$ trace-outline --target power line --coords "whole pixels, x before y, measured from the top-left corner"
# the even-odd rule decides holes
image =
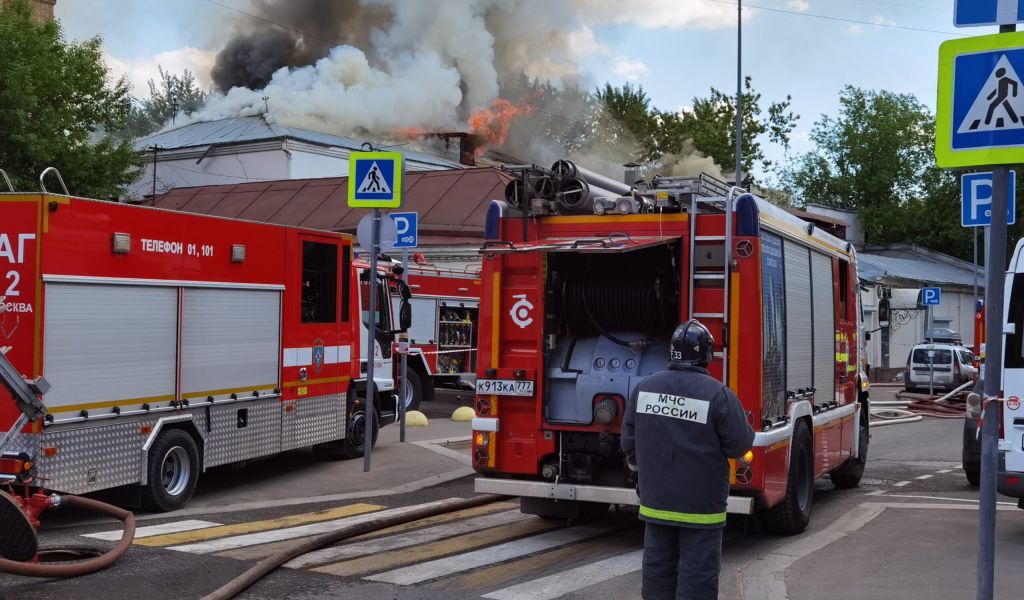
[[[873,26],[901,30],[939,34],[948,36],[967,37],[967,35],[955,32],[897,25],[894,23],[878,22],[847,18],[768,7],[757,5],[744,4],[744,7],[771,12],[825,20]],[[706,2],[711,2],[733,6],[737,6],[737,2],[733,0],[703,0]]]
[[[236,13],[241,14],[274,27],[282,29],[332,45],[332,47],[343,45],[343,42],[327,39],[271,20],[257,15],[231,6],[215,0],[204,0],[207,2]]]

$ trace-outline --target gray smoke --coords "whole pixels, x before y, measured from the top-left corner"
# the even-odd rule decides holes
[[[234,87],[261,89],[269,83],[274,73],[281,68],[307,66],[328,55],[332,48],[339,45],[349,45],[361,48],[369,48],[371,32],[390,21],[390,13],[385,7],[365,6],[358,0],[253,0],[244,11],[260,18],[240,14],[236,15],[230,29],[234,34],[218,55],[210,75],[218,91],[225,92]]]

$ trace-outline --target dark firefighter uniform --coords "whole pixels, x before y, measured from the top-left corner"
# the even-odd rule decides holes
[[[730,486],[728,458],[741,458],[751,447],[755,437],[745,411],[734,393],[704,369],[711,356],[711,335],[699,322],[692,321],[679,327],[690,327],[689,338],[706,337],[698,347],[696,343],[680,353],[673,335],[672,359],[667,370],[653,374],[642,381],[629,400],[624,418],[621,444],[629,462],[637,468],[639,477],[640,518],[646,522],[642,596],[646,600],[699,599],[717,599],[722,537]]]

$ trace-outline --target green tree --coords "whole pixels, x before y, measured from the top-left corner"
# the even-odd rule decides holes
[[[164,71],[162,67],[158,67],[160,80],[158,82],[152,79],[148,81],[150,96],[133,106],[127,134],[141,137],[159,130],[180,113],[189,116],[199,110],[206,101],[207,93],[199,88],[192,72],[186,69],[181,75],[174,75]]]
[[[0,55],[4,58],[0,71],[0,167],[6,170],[19,190],[36,189],[35,177],[46,167],[57,166],[73,194],[97,197],[112,196],[137,177],[136,156],[129,139],[116,140],[108,133],[124,130],[132,107],[128,84],[123,78],[113,83],[101,58],[101,40],[96,38],[80,43],[65,42],[58,22],[37,23],[24,0],[15,0],[11,3],[0,3]]]
[[[685,141],[690,138],[698,150],[714,159],[717,164],[729,171],[735,170],[736,124],[736,99],[734,94],[728,94],[712,87],[709,96],[693,98],[693,108],[677,113],[658,112],[658,119],[661,124],[655,135],[657,155],[674,155],[682,151]],[[742,100],[742,116],[743,124],[742,163],[744,171],[749,172],[758,167],[763,171],[771,170],[773,164],[765,158],[763,145],[765,141],[778,144],[788,149],[790,138],[799,117],[791,111],[791,97],[770,103],[766,114],[761,109],[762,95],[754,90],[751,77],[746,77]]]
[[[649,160],[659,155],[657,145],[657,131],[660,126],[657,111],[651,107],[651,101],[641,85],[624,84],[620,89],[607,82],[604,87],[596,89],[594,96],[599,112],[595,124],[595,143],[613,146],[636,146],[635,152],[639,153],[642,159]],[[627,156],[623,160],[634,160],[635,156]]]
[[[813,127],[810,138],[818,146],[815,150],[800,157],[784,172],[783,181],[798,203],[812,203],[857,210],[861,216],[868,239],[874,242],[886,242],[904,234],[908,225],[895,219],[897,212],[913,213],[914,206],[911,201],[927,201],[930,194],[938,194],[933,200],[940,200],[948,191],[948,183],[937,170],[933,158],[935,122],[931,112],[913,95],[881,91],[870,91],[848,86],[840,93],[840,111],[837,117],[823,116]]]

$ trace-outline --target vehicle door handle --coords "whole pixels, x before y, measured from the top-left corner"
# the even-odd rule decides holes
[[[1018,418],[1014,418],[1013,423],[1014,426],[1024,426],[1024,418],[1016,417]]]

